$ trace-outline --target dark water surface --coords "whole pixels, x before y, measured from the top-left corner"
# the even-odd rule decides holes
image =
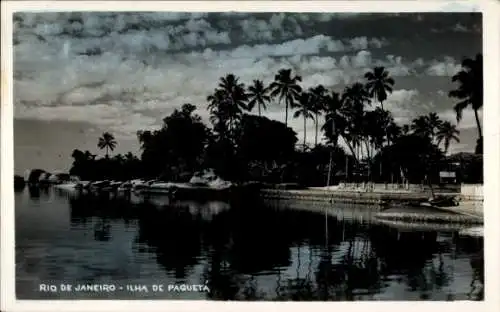
[[[257,200],[244,200],[240,203],[212,202],[176,202],[169,204],[167,199],[158,197],[145,201],[139,198],[124,200],[71,195],[57,190],[25,190],[15,194],[16,214],[16,292],[19,299],[63,298],[114,299],[152,298],[165,299],[268,300],[483,300],[484,289],[483,240],[459,237],[457,232],[407,231],[375,223],[372,218],[374,207],[356,206],[333,206],[325,213],[325,207],[285,203],[265,205]],[[59,291],[61,284],[113,284],[117,290],[96,292]],[[174,291],[166,291],[168,285],[206,285],[211,291]],[[146,285],[149,291],[125,291],[127,284]],[[57,292],[40,292],[40,283],[58,286]],[[153,285],[163,285],[165,292],[153,291]]]

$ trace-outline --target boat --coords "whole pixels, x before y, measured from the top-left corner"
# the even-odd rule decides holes
[[[463,236],[476,237],[484,237],[484,228],[483,226],[479,226],[477,227],[473,227],[462,229],[459,231],[459,235]]]
[[[429,204],[434,207],[447,207],[458,206],[459,202],[455,196],[445,196],[441,195],[433,198],[429,199]]]
[[[73,182],[77,185],[74,187],[80,190],[89,190],[91,185],[91,182],[89,181],[80,181],[76,182]]]
[[[110,181],[106,180],[102,181],[100,181],[92,182],[90,185],[90,190],[94,192],[107,191],[111,190],[110,189]]]
[[[140,194],[149,189],[152,184],[157,182],[157,180],[151,180],[147,181],[139,180],[132,183],[133,187],[132,188],[134,192],[135,193]]]
[[[81,186],[76,182],[68,182],[70,183],[65,183],[54,185],[54,188],[67,191],[75,191],[81,189]]]
[[[117,189],[118,192],[127,192],[132,190],[133,186],[132,182],[128,181],[129,182],[125,182],[119,185]]]

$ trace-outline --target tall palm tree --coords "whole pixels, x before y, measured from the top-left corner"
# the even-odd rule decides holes
[[[375,67],[372,72],[367,72],[364,76],[367,80],[366,87],[370,97],[379,102],[381,106],[382,110],[384,110],[383,103],[387,98],[387,93],[392,93],[395,82],[394,79],[389,76],[389,72],[383,67]]]
[[[269,89],[266,88],[261,80],[253,80],[253,85],[248,87],[248,110],[251,111],[257,104],[258,110],[258,115],[261,116],[261,107],[266,110],[266,103],[270,102],[270,97],[268,94]]]
[[[224,92],[229,102],[228,104],[233,106],[238,109],[248,110],[246,104],[247,96],[245,86],[243,83],[239,82],[239,78],[232,74],[227,74],[225,77],[221,77],[219,83],[218,88]]]
[[[210,120],[216,127],[220,127],[225,128],[229,122],[229,115],[235,114],[234,106],[229,106],[226,95],[224,91],[220,89],[215,89],[213,93],[208,96],[207,95],[208,109],[211,114]],[[232,111],[228,108],[233,108]]]
[[[444,142],[444,149],[445,155],[448,151],[448,149],[451,141],[453,140],[458,143],[460,142],[459,136],[460,132],[456,127],[456,126],[452,124],[448,121],[443,121],[438,130],[436,135],[438,144],[441,144],[441,142]]]
[[[342,114],[346,120],[346,126],[344,130],[344,138],[351,141],[353,155],[358,162],[360,160],[361,152],[361,143],[363,136],[364,110],[365,104],[370,104],[370,100],[369,95],[365,87],[362,83],[357,82],[352,85],[345,88],[342,98]],[[357,150],[356,154],[353,150]]]
[[[311,94],[307,92],[303,92],[299,97],[298,106],[298,110],[294,113],[293,117],[296,118],[302,116],[304,121],[304,138],[303,145],[304,151],[306,148],[306,129],[307,119],[314,119],[314,117],[312,111],[312,104],[311,99],[312,101],[312,96]]]
[[[280,103],[285,99],[285,126],[287,126],[288,116],[288,109],[293,107],[295,103],[298,99],[302,90],[302,89],[298,83],[302,81],[302,77],[297,75],[293,76],[291,69],[280,69],[277,75],[275,75],[274,80],[270,85],[269,88],[271,91],[271,97],[275,98],[278,97]]]
[[[342,126],[346,123],[341,112],[342,106],[343,105],[341,96],[339,93],[332,91],[331,94],[327,95],[325,99],[324,106],[322,110],[325,112],[325,122],[322,129],[327,139],[336,147],[338,143],[338,138],[342,133]]]
[[[389,124],[387,128],[387,140],[388,144],[390,144],[396,141],[396,139],[400,137],[402,133],[403,135],[404,133],[404,129],[395,123],[393,119]]]
[[[432,132],[431,133],[432,130],[429,124],[429,120],[428,120],[427,116],[420,116],[412,120],[411,125],[411,129],[415,135],[431,138]]]
[[[117,144],[117,143],[114,137],[111,133],[107,132],[105,132],[99,139],[97,146],[101,149],[106,149],[106,158],[108,158],[109,154],[109,150],[113,151],[115,148]]]
[[[341,135],[343,137],[351,151],[354,155],[353,149],[348,140],[347,141],[343,135],[344,128],[346,124],[344,117],[341,112],[342,106],[342,98],[340,94],[334,91],[329,94],[325,95],[322,111],[325,113],[325,122],[321,129],[323,131],[326,138],[328,142],[332,144],[329,157],[329,164],[327,180],[327,187],[330,183],[333,161],[333,154],[334,150],[338,145],[338,139]],[[347,176],[347,169],[346,174]]]
[[[389,72],[383,67],[375,67],[372,72],[367,72],[364,76],[367,80],[366,87],[369,94],[374,100],[379,101],[382,111],[384,111],[383,103],[387,98],[387,93],[392,93],[395,82],[394,79],[389,76]],[[388,137],[387,128],[384,128],[384,133],[386,137]],[[382,175],[382,161],[380,164],[380,175]]]
[[[477,54],[474,59],[467,58],[462,61],[462,70],[452,77],[452,82],[458,82],[458,88],[449,92],[450,97],[460,100],[460,102],[456,103],[454,107],[457,119],[457,123],[461,121],[463,110],[470,106],[474,112],[477,125],[479,139],[482,143],[482,129],[478,114],[478,110],[482,108],[483,104],[483,65],[482,54]]]
[[[409,127],[408,125],[404,125],[403,127],[398,126],[394,120],[392,120],[387,127],[386,131],[387,141],[388,145],[392,144],[402,135],[406,135],[409,131]],[[394,166],[389,166],[390,168],[390,180],[392,184],[394,181]],[[382,161],[383,163],[382,158],[380,162],[380,167],[382,168]],[[381,168],[380,171],[381,175],[382,174],[382,170]],[[381,157],[382,155],[383,148],[381,151]]]
[[[443,122],[436,113],[432,112],[433,113],[430,113],[426,116],[430,134],[432,142],[434,142],[436,137],[436,134],[440,128]]]
[[[408,135],[410,131],[410,125],[406,124],[404,124],[401,128],[401,133],[404,135]]]
[[[343,98],[346,103],[350,106],[355,108],[359,110],[359,109],[363,109],[365,104],[369,104],[370,97],[368,91],[364,85],[360,82],[356,82],[350,86],[348,86],[344,89]]]
[[[221,77],[218,86],[213,95],[206,98],[211,103],[209,105],[213,112],[217,111],[217,115],[226,119],[229,127],[229,133],[232,134],[232,129],[234,128],[234,124],[241,116],[241,112],[248,109],[246,103],[248,97],[244,83],[239,82],[239,78],[232,74],[228,74],[224,77]]]
[[[237,105],[234,105],[226,91],[222,89],[215,89],[213,94],[209,95],[207,98],[208,103],[208,108],[211,114],[210,120],[214,125],[214,127],[218,129],[220,134],[228,132],[230,135],[235,121],[240,116],[241,110]]]
[[[318,142],[318,134],[319,116],[323,111],[324,106],[325,108],[326,95],[327,91],[323,85],[319,85],[315,87],[310,89],[309,92],[311,94],[312,98],[311,105],[311,109],[314,114],[315,128],[315,146],[317,146]]]

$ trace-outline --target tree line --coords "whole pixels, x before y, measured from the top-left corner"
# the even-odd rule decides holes
[[[442,120],[435,112],[415,118],[408,124],[398,125],[384,104],[394,88],[395,81],[384,67],[375,67],[359,80],[341,90],[328,90],[322,84],[306,89],[301,86],[302,78],[290,69],[280,69],[269,86],[260,80],[254,80],[248,86],[232,73],[220,78],[215,89],[206,97],[211,127],[207,126],[196,112],[197,108],[192,104],[184,104],[164,119],[160,129],[152,131],[138,130],[137,137],[141,146],[140,159],[131,154],[109,157],[109,151],[113,151],[117,143],[112,134],[106,133],[99,139],[98,148],[106,150],[106,157],[99,159],[88,152],[74,151],[72,173],[84,176],[115,178],[149,177],[175,181],[184,181],[190,178],[194,172],[213,167],[221,177],[235,181],[257,180],[271,182],[292,182],[313,185],[322,185],[331,181],[360,179],[376,181],[402,180],[418,183],[428,175],[436,175],[452,143],[459,142],[460,132],[452,121]],[[476,117],[478,136],[475,153],[482,154],[482,132],[478,112],[482,107],[482,57],[479,53],[474,59],[465,59],[462,63],[462,68],[451,80],[458,86],[449,92],[450,97],[458,100],[454,107],[457,125],[461,120],[463,111],[471,107]],[[273,120],[261,115],[270,105],[276,103],[285,107],[284,122]],[[288,126],[289,114],[303,120],[303,136],[300,146],[296,131]],[[309,146],[306,141],[307,122],[310,118],[314,123],[314,144]],[[320,143],[320,133],[325,139],[325,143]],[[348,149],[341,147],[341,140]]]

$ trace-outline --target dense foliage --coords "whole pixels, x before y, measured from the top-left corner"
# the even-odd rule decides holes
[[[405,182],[438,181],[438,172],[450,162],[445,156],[453,142],[459,142],[459,130],[451,121],[443,120],[435,113],[417,117],[408,124],[398,126],[389,110],[383,107],[396,82],[383,67],[377,67],[364,75],[364,79],[347,86],[340,92],[319,85],[306,90],[301,87],[301,77],[289,69],[281,69],[267,87],[261,80],[254,80],[248,87],[235,75],[229,74],[221,78],[213,92],[207,96],[211,127],[207,126],[196,112],[196,105],[185,104],[164,119],[162,127],[154,131],[138,131],[137,136],[141,146],[140,159],[131,154],[108,157],[117,144],[112,134],[106,133],[99,139],[98,147],[106,150],[106,157],[97,159],[95,155],[77,150],[73,154],[74,161],[71,173],[86,179],[108,178],[121,179],[143,177],[174,181],[186,181],[194,173],[211,167],[223,178],[238,181],[254,180],[278,183],[289,182],[311,185],[323,185],[344,180],[391,182]],[[476,153],[482,153],[482,132],[477,112],[482,106],[482,56],[464,60],[461,71],[451,79],[458,84],[458,88],[450,92],[450,96],[461,101],[455,105],[458,123],[463,110],[470,106],[475,111],[479,137]],[[272,102],[285,105],[285,118],[283,122],[263,117],[262,113]],[[303,137],[299,139],[294,131],[288,125],[289,109],[294,117],[303,120]],[[307,119],[313,120],[315,126],[314,145],[308,145],[306,139]],[[461,175],[469,180],[483,179],[470,173]],[[463,162],[462,166],[477,166],[477,162]],[[318,140],[318,133],[323,134],[325,144]],[[250,114],[257,107],[257,115]]]

